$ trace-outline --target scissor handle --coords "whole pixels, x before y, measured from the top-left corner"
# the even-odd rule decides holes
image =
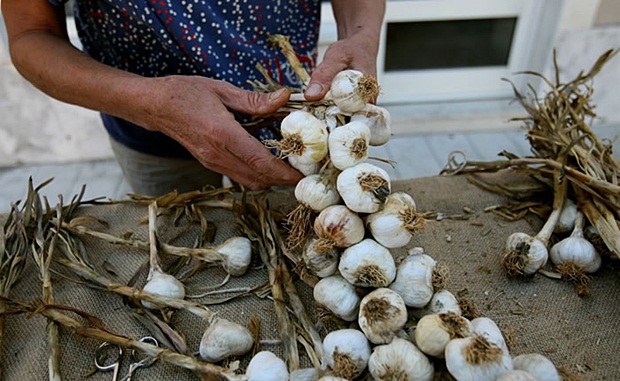
[[[95,352],[95,365],[98,370],[105,371],[113,370],[113,380],[117,380],[119,370],[120,366],[120,362],[123,351],[122,347],[108,342],[104,342],[99,346]],[[109,347],[117,347],[118,351],[117,355],[110,364],[104,364],[108,362],[104,360],[108,357],[102,352]],[[104,362],[105,363],[100,363],[100,360]]]

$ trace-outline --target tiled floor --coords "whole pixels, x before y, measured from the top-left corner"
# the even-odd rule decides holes
[[[445,165],[451,152],[457,150],[464,152],[469,160],[488,161],[496,159],[499,151],[506,150],[520,156],[529,155],[529,144],[525,139],[525,131],[516,128],[511,130],[472,133],[466,134],[460,133],[442,134],[396,135],[384,146],[371,148],[370,156],[393,161],[393,166],[381,161],[372,162],[387,170],[392,180],[415,178],[437,175]],[[35,186],[52,177],[53,181],[39,192],[48,198],[51,204],[56,204],[59,193],[67,200],[79,192],[82,185],[86,185],[86,198],[104,197],[114,199],[122,199],[131,191],[118,166],[114,160],[99,161],[51,165],[35,165],[0,169],[0,213],[9,212],[11,203],[23,198],[26,194],[28,178],[32,176]],[[595,131],[599,137],[610,139],[620,135],[620,126],[597,127]],[[619,159],[617,144],[615,157]]]

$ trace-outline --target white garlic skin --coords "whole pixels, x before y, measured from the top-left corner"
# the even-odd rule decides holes
[[[378,288],[362,298],[359,309],[358,325],[371,343],[378,344],[384,344],[389,343],[404,326],[408,318],[406,306],[401,296],[397,293],[387,288]]]
[[[251,241],[246,237],[236,236],[238,237],[232,237],[227,240],[216,248],[216,251],[224,255],[226,259],[224,263],[224,267],[231,276],[241,276],[245,274],[250,265],[252,256],[252,250]]]
[[[602,260],[596,249],[587,239],[583,238],[583,234],[580,236],[576,235],[572,235],[560,241],[553,245],[550,251],[550,260],[556,265],[571,262],[579,267],[587,273],[593,273],[599,270],[602,264]]]
[[[350,121],[358,121],[366,124],[370,130],[370,137],[369,144],[372,146],[381,146],[388,142],[392,135],[391,124],[392,123],[391,116],[387,109],[368,102],[363,109],[355,113],[351,117]]]
[[[529,354],[524,354],[513,357],[514,369],[525,371],[532,375],[536,380],[555,381],[561,381],[562,379],[553,362],[544,355],[536,353],[531,353]]]
[[[340,173],[337,179],[337,188],[340,195],[347,207],[353,211],[359,213],[372,213],[376,212],[382,208],[387,197],[391,191],[391,185],[389,176],[387,172],[381,168],[369,163],[361,163],[344,170]],[[382,179],[382,186],[375,191],[366,189],[362,183],[369,178]]]
[[[412,343],[404,339],[396,337],[389,344],[376,346],[373,350],[368,363],[368,368],[370,373],[374,380],[379,381],[406,380],[409,381],[432,381],[434,374],[434,366],[424,354]]]
[[[314,232],[320,238],[330,239],[336,247],[345,248],[359,242],[364,238],[365,232],[365,228],[361,217],[343,205],[332,205],[322,210],[315,219],[314,224]]]
[[[428,304],[434,293],[432,281],[433,271],[436,264],[434,259],[415,248],[409,249],[409,255],[398,265],[396,278],[388,287],[399,294],[403,299],[407,306],[417,308],[422,308]]]
[[[411,216],[416,213],[416,205],[414,200],[409,194],[402,192],[396,192],[387,196],[383,209],[371,214],[366,217],[366,224],[374,239],[387,248],[399,248],[408,244],[412,237],[412,226],[404,219]]]
[[[457,299],[450,291],[446,290],[440,290],[433,295],[430,302],[426,307],[431,313],[441,313],[452,312],[458,315],[462,315],[462,312]]]
[[[260,351],[253,356],[249,363],[245,374],[247,378],[247,381],[289,381],[289,373],[285,362],[270,351]]]
[[[331,376],[327,375],[320,378],[319,381],[351,381],[345,378],[335,376]]]
[[[496,381],[538,381],[540,380],[536,378],[527,372],[526,371],[518,370],[511,370],[501,375]]]
[[[354,113],[362,110],[371,99],[365,99],[359,92],[359,82],[364,75],[362,72],[355,70],[348,69],[340,72],[335,75],[331,83],[330,90],[330,94],[333,101],[340,110],[345,113]]]
[[[368,149],[370,138],[370,129],[364,123],[358,122],[350,122],[331,131],[328,138],[328,144],[330,160],[335,167],[341,170],[351,167],[366,160],[368,156]]]
[[[304,177],[300,180],[295,187],[294,193],[297,201],[308,207],[315,212],[319,212],[329,206],[338,204],[340,201],[340,196],[336,188],[335,181],[331,181],[320,174],[315,174]]]
[[[354,286],[339,275],[334,275],[322,279],[316,284],[313,290],[313,294],[315,301],[328,309],[338,317],[346,321],[355,321],[358,316],[358,309],[361,299],[357,294]]]
[[[328,134],[326,127],[320,120],[307,111],[302,110],[298,110],[292,112],[283,119],[280,127],[283,141],[291,136],[300,136],[303,146],[302,154],[290,154],[290,157],[298,157],[302,163],[319,162],[327,156],[328,150],[327,142]]]
[[[575,225],[575,221],[577,214],[578,210],[575,202],[568,198],[564,202],[558,221],[554,228],[554,233],[567,233],[572,231]]]
[[[288,381],[319,381],[319,373],[318,369],[314,368],[304,368],[302,369],[298,369],[291,372]]]
[[[309,161],[305,161],[299,157],[295,156],[288,156],[287,159],[290,166],[296,169],[300,172],[305,176],[313,175],[314,174],[318,174],[322,166],[322,162]]]
[[[516,250],[519,245],[526,245],[530,247],[526,254],[527,262],[523,270],[524,275],[534,275],[539,269],[545,265],[548,259],[548,251],[545,244],[540,240],[525,233],[517,232],[512,234],[507,238],[505,246],[505,253]]]
[[[143,288],[143,291],[157,295],[171,298],[184,299],[185,295],[185,289],[183,283],[173,276],[159,271],[154,271],[151,279],[147,282]],[[158,304],[144,300],[140,302],[145,308],[152,309],[158,309]]]
[[[334,248],[330,248],[327,252],[320,252],[315,249],[315,245],[317,241],[317,237],[313,237],[307,241],[302,252],[302,259],[307,268],[315,275],[321,278],[324,278],[332,275],[337,271],[339,263],[340,254],[338,250]]]
[[[467,319],[453,313],[445,314],[432,314],[422,317],[417,323],[415,329],[415,342],[418,348],[424,353],[431,356],[439,358],[444,358],[444,353],[446,345],[454,338],[461,338],[469,336],[473,329],[472,324]]]
[[[505,339],[501,330],[495,322],[491,319],[487,317],[478,317],[471,321],[474,333],[483,337],[489,341],[502,349],[507,353],[509,352]]]
[[[245,354],[250,351],[254,343],[253,337],[251,333],[246,327],[228,320],[220,318],[215,318],[206,330],[201,339],[199,349],[200,357],[207,362],[217,362],[232,356],[236,356]]]
[[[334,357],[337,353],[347,357],[355,364],[356,368],[352,376],[355,377],[359,375],[366,369],[371,353],[371,347],[369,342],[361,331],[354,329],[341,329],[330,332],[326,335],[323,342],[323,346],[326,354],[327,364],[334,371],[335,375],[340,376],[338,369],[334,369],[335,362]]]
[[[396,266],[392,255],[389,250],[370,238],[367,238],[358,243],[351,246],[344,250],[340,258],[338,269],[340,273],[344,278],[355,286],[366,287],[387,287],[395,279],[396,273]]]
[[[475,340],[486,340],[483,338],[479,338],[475,335],[467,337],[460,339],[453,339],[447,345],[445,351],[445,359],[447,368],[451,375],[459,381],[495,381],[504,373],[513,369],[513,365],[512,360],[509,354],[500,348],[497,360],[490,360],[484,361],[478,364],[470,364],[464,356]],[[493,347],[498,348],[493,344],[489,344]]]

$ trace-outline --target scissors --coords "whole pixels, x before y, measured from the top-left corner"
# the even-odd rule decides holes
[[[103,371],[113,371],[112,381],[119,381],[118,376],[121,364],[121,360],[123,353],[122,347],[108,342],[103,342],[97,349],[95,353],[95,365],[98,370]],[[133,374],[137,369],[150,366],[157,361],[157,357],[150,356],[140,359],[139,360],[137,352],[134,348],[130,354],[132,361],[130,365],[128,374],[120,381],[130,381]],[[149,343],[158,347],[158,342],[154,337],[147,336],[138,340],[141,342]],[[117,348],[117,356],[110,362],[106,361],[109,354],[110,348]]]

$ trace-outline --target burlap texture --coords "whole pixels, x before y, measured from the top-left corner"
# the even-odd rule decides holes
[[[510,336],[512,355],[537,352],[546,355],[558,366],[579,374],[583,380],[620,380],[618,364],[620,349],[617,330],[620,325],[619,276],[609,263],[593,277],[591,296],[579,298],[569,284],[537,275],[529,280],[507,278],[498,261],[505,239],[510,233],[518,231],[535,234],[541,223],[530,225],[525,221],[507,222],[494,214],[483,211],[486,207],[503,203],[502,197],[482,190],[468,182],[465,176],[449,177],[433,177],[393,182],[393,191],[404,191],[413,196],[420,211],[435,211],[447,215],[466,214],[462,208],[467,207],[474,211],[467,220],[429,220],[425,230],[417,234],[407,247],[392,251],[395,256],[405,256],[408,248],[420,246],[440,264],[449,267],[448,290],[463,295],[476,306],[481,315],[490,317]],[[43,380],[47,378],[47,351],[45,341],[45,320],[40,316],[8,316],[5,329],[4,364],[5,380]],[[121,297],[55,276],[54,290],[57,304],[69,305],[100,317],[110,331],[135,338],[148,334],[147,330],[128,314]],[[116,274],[113,279],[125,283],[148,258],[147,252],[106,244],[94,239],[84,239],[90,261],[104,274],[103,268],[113,269]],[[209,307],[221,316],[245,325],[252,315],[259,316],[262,339],[278,339],[277,327],[272,300],[251,296]],[[146,207],[122,204],[82,207],[79,214],[94,215],[108,222],[109,228],[100,226],[96,229],[118,236],[132,230],[135,237],[147,238],[147,225],[136,222],[147,215]],[[62,371],[64,380],[82,380],[93,367],[93,354],[99,342],[77,336],[61,328]],[[183,310],[174,314],[172,323],[177,330],[185,334],[191,351],[197,352],[200,339],[208,323]],[[167,364],[157,363],[151,367],[140,370],[134,379],[165,380],[193,380],[198,378],[190,372]],[[28,269],[14,288],[11,298],[22,301],[29,301],[40,296],[40,284],[33,266],[29,264]],[[161,239],[174,244],[191,246],[196,238],[197,229],[183,230],[187,226],[183,223],[177,229],[164,221],[159,221]],[[233,214],[222,210],[210,210],[206,217],[217,227],[216,244],[235,234]],[[220,269],[210,268],[193,277],[187,285],[189,294],[197,294],[200,288],[218,284],[225,275]],[[232,288],[257,285],[267,280],[265,269],[252,269],[246,276],[232,279],[225,287]],[[272,208],[286,212],[295,206],[291,191],[272,193]],[[310,288],[302,283],[296,283],[312,315],[315,311]],[[109,380],[112,374],[100,372],[90,376],[88,380]],[[492,178],[499,182],[511,181],[513,174],[509,172]],[[264,345],[260,348],[282,353],[279,345]],[[130,363],[126,356],[121,374],[125,374]],[[145,270],[137,284],[144,285]]]

